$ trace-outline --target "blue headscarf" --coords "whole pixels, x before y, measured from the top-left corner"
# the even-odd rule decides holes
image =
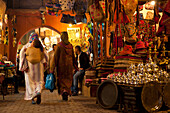
[[[31,32],[29,39],[29,43],[32,43],[34,39],[38,39],[38,34],[33,32],[32,34]]]

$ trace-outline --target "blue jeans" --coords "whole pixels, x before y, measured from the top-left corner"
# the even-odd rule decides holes
[[[76,72],[73,77],[73,86],[72,90],[73,92],[78,93],[78,79],[83,79],[84,75],[85,75],[85,71],[84,70],[80,70]]]

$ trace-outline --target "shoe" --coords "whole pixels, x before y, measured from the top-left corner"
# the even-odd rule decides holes
[[[73,96],[77,96],[79,95],[75,92],[71,95]]]
[[[32,99],[32,104],[36,104],[37,103],[33,100]]]
[[[19,92],[17,91],[15,91],[14,94],[19,94]]]
[[[41,103],[41,94],[39,93],[37,93],[37,99],[36,103],[39,104]]]
[[[65,91],[62,95],[62,99],[65,101],[68,101],[68,93],[66,92]]]

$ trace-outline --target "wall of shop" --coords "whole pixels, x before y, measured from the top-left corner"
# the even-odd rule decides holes
[[[45,15],[46,23],[44,24],[42,24],[41,16],[42,18],[42,16],[38,10],[22,9],[24,10],[18,9],[9,9],[7,12],[9,16],[8,20],[9,32],[9,44],[8,49],[9,47],[8,53],[7,51],[10,60],[15,63],[16,59],[17,46],[13,47],[13,37],[11,33],[13,27],[14,28],[15,28],[17,32],[17,42],[19,42],[23,36],[29,32],[29,31],[34,29],[37,28],[42,27],[42,26],[50,28],[54,30],[59,33],[61,33],[63,31],[67,31],[67,27],[69,27],[69,25],[60,22],[62,15],[61,13],[58,17],[54,16],[48,15],[47,14]],[[12,18],[15,14],[16,16],[16,23],[12,24]],[[69,12],[64,12],[64,14],[69,14],[73,15],[72,12],[68,11]],[[77,25],[73,27],[81,27],[81,25]]]

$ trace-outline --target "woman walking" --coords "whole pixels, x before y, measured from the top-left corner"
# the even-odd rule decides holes
[[[41,102],[41,94],[44,83],[44,64],[46,64],[48,60],[47,61],[47,56],[44,51],[40,41],[38,39],[34,39],[30,46],[26,49],[25,50],[25,56],[21,59],[25,59],[23,61],[24,64],[21,63],[21,69],[24,70],[25,76],[25,83],[26,87],[25,98],[23,99],[28,100],[32,100],[32,104],[36,104],[34,103],[40,104]],[[37,99],[36,103],[35,100],[35,99]]]

